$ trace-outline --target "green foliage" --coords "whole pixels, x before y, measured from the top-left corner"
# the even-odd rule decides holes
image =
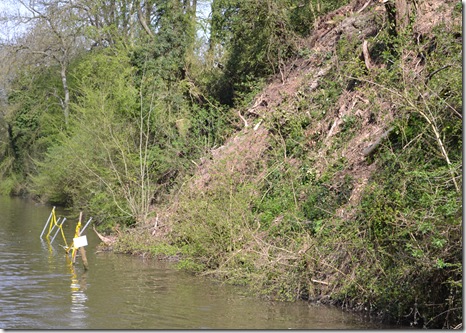
[[[375,286],[374,303],[379,309],[394,307],[393,299],[398,299],[396,306],[400,309],[405,309],[417,303],[418,309],[427,320],[433,320],[443,306],[440,295],[445,294],[458,295],[461,287],[455,283],[461,279],[458,270],[461,259],[461,249],[458,245],[461,223],[461,207],[460,196],[451,191],[451,186],[448,186],[450,174],[447,168],[433,168],[427,165],[420,169],[418,164],[410,161],[410,154],[425,154],[422,150],[412,149],[408,152],[388,153],[383,156],[384,167],[367,189],[362,201],[360,220],[361,226],[367,226],[368,236],[372,243],[376,244],[376,254],[380,263],[384,269],[384,279],[380,285]],[[438,297],[439,303],[436,309],[425,305],[431,299]],[[385,283],[394,283],[388,289]],[[449,304],[447,310],[455,312]],[[401,280],[405,282],[401,285],[395,282]],[[438,325],[442,318],[435,318]],[[459,303],[456,295],[452,300]],[[432,291],[427,292],[429,283]],[[453,278],[450,282],[447,282],[449,276]],[[409,171],[415,165],[416,170]],[[401,302],[400,295],[404,295]]]
[[[128,136],[132,136],[131,127],[124,123],[124,116],[131,114],[131,109],[135,110],[136,94],[135,89],[131,89],[131,73],[128,61],[120,57],[114,57],[101,53],[94,53],[80,62],[74,69],[75,90],[77,98],[72,105],[72,115],[68,132],[61,134],[58,144],[50,148],[43,162],[39,162],[40,170],[39,175],[34,177],[34,192],[45,200],[70,205],[95,212],[94,204],[99,203],[100,207],[112,208],[118,211],[127,211],[118,203],[122,199],[115,194],[116,186],[115,179],[122,166],[115,164],[121,162],[126,165],[128,156],[121,156],[123,161],[114,161],[113,150],[125,155],[125,148],[129,149]],[[103,203],[105,197],[101,191],[111,191]],[[108,201],[115,203],[109,207]]]
[[[9,173],[15,173],[19,175],[25,175],[34,172],[34,164],[32,160],[39,157],[53,142],[55,136],[56,136],[61,125],[57,122],[56,115],[61,115],[61,110],[55,94],[60,84],[53,75],[53,69],[47,69],[38,71],[38,73],[32,73],[25,69],[14,81],[12,90],[8,98],[9,105],[5,119],[8,127],[8,135],[7,139],[10,145],[4,148],[10,150],[10,154],[14,159],[9,169]]]
[[[316,93],[312,94],[312,104],[319,106],[310,112],[312,118],[316,121],[321,120],[327,113],[331,111],[337,101],[338,98],[343,90],[342,83],[336,78],[331,76],[323,78],[322,82],[319,87]]]
[[[242,248],[249,238],[249,225],[251,221],[251,213],[249,208],[253,195],[248,187],[234,186],[228,179],[218,179],[214,190],[208,194],[192,196],[188,193],[182,198],[173,218],[174,230],[176,237],[174,241],[177,246],[184,249],[186,253],[186,259],[190,259],[206,268],[212,269],[217,268],[226,258]]]
[[[396,41],[397,52],[388,54],[385,60],[397,66],[376,69],[371,73],[364,73],[361,81],[379,88],[378,94],[395,105],[399,111],[394,130],[389,137],[389,143],[382,147],[376,161],[379,170],[365,189],[359,209],[357,222],[366,242],[371,245],[371,256],[377,265],[366,265],[368,269],[358,271],[357,276],[360,285],[368,285],[371,291],[363,301],[376,311],[386,310],[393,317],[401,321],[414,306],[415,312],[411,322],[422,320],[427,327],[442,327],[459,320],[460,296],[462,287],[460,270],[462,257],[460,240],[461,226],[461,161],[462,157],[461,116],[459,111],[460,75],[453,69],[460,65],[459,50],[455,41],[459,33],[439,26],[436,32],[440,39],[412,41],[407,34],[400,34]],[[410,71],[414,65],[400,55],[420,52],[420,57],[425,66],[424,84],[417,81]],[[345,295],[359,299],[360,290],[353,284],[353,289],[345,291]],[[434,78],[439,74],[443,83],[438,85]],[[449,90],[446,94],[440,93],[443,89]],[[349,72],[348,77],[356,77]],[[393,58],[397,53],[401,57]]]
[[[19,180],[17,175],[13,173],[7,177],[4,176],[1,183],[0,184],[0,195],[6,195],[4,196],[15,195],[23,195],[27,192],[23,183],[20,178]]]
[[[162,259],[162,260],[167,259],[172,260],[178,258],[184,253],[177,247],[167,243],[162,243],[147,233],[142,233],[135,229],[126,229],[124,233],[117,240],[114,246],[114,251],[118,253],[123,253],[136,255],[141,254],[145,256]]]
[[[257,79],[280,71],[280,66],[295,52],[296,48],[294,44],[296,39],[295,34],[290,25],[287,9],[287,5],[283,2],[269,1],[264,2],[247,0],[215,0],[212,6],[212,27],[210,47],[210,52],[215,53],[216,60],[224,64],[223,74],[221,90],[218,91],[218,97],[221,103],[232,105],[238,93],[251,91],[247,89]]]
[[[298,1],[294,0],[287,3],[289,9],[287,10],[290,20],[290,24],[293,30],[301,36],[306,37],[312,32],[312,28],[317,18],[333,10],[335,10],[347,4],[350,1],[344,0],[335,0],[331,1],[327,0],[312,0]]]
[[[225,107],[214,105],[206,105],[200,106],[195,104],[191,106],[191,126],[188,133],[187,141],[191,142],[193,149],[197,148],[199,153],[204,153],[209,147],[213,147],[222,144],[229,131],[229,128],[231,120],[231,114],[227,111]]]
[[[253,210],[259,219],[262,230],[267,230],[270,235],[281,236],[289,232],[299,230],[301,227],[297,214],[299,213],[298,210],[296,194],[292,188],[292,184],[295,180],[293,174],[294,168],[286,164],[276,165],[271,167],[263,183],[261,190],[263,194],[258,202],[254,205]]]
[[[115,223],[128,224],[144,221],[150,218],[149,207],[154,200],[158,200],[175,185],[177,177],[185,172],[191,164],[190,160],[221,140],[227,124],[222,108],[213,104],[203,106],[194,104],[190,98],[190,88],[176,70],[165,68],[167,59],[142,48],[131,50],[116,46],[110,49],[98,49],[78,59],[71,69],[70,74],[74,96],[71,108],[72,114],[68,131],[60,134],[54,146],[50,147],[43,161],[35,161],[39,169],[39,175],[32,175],[33,183],[31,190],[43,200],[84,209],[110,226]],[[175,54],[171,61],[178,61],[177,69],[183,67],[182,59]]]

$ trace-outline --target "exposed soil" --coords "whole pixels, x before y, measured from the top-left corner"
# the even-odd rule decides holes
[[[309,57],[295,59],[279,74],[275,76],[255,100],[252,106],[243,113],[248,126],[225,142],[225,145],[212,151],[212,159],[199,167],[197,180],[192,185],[202,187],[201,183],[206,181],[215,168],[216,164],[229,158],[233,166],[226,168],[232,172],[247,173],[248,165],[254,165],[254,160],[260,160],[262,152],[267,150],[269,133],[259,125],[259,130],[251,130],[251,124],[257,123],[258,119],[265,119],[278,108],[285,109],[287,105],[292,109],[292,105],[296,100],[300,90],[311,92],[319,88],[320,81],[336,64],[337,60],[334,52],[338,41],[343,35],[347,38],[356,38],[361,44],[361,58],[363,42],[378,33],[382,27],[378,20],[385,24],[385,8],[380,1],[364,1],[358,0],[326,15],[317,21],[314,33],[302,45],[312,50]],[[375,164],[369,163],[362,152],[382,135],[396,116],[397,108],[390,101],[382,100],[369,101],[370,91],[348,91],[343,92],[334,108],[334,113],[328,111],[327,116],[309,130],[309,146],[314,146],[316,137],[324,143],[319,150],[314,151],[315,167],[318,175],[338,158],[346,158],[347,166],[340,174],[341,178],[349,174],[354,180],[353,189],[348,204],[338,210],[340,217],[350,217],[351,207],[358,204],[363,189],[376,168]],[[433,26],[442,23],[449,25],[453,24],[451,6],[446,6],[444,1],[429,0],[415,3],[416,19],[413,28],[414,33],[418,38],[427,37]],[[361,129],[346,144],[342,150],[329,153],[334,142],[342,128],[345,116],[356,116]],[[413,61],[409,69],[415,72],[423,70],[418,62]],[[374,114],[374,102],[384,113]],[[324,60],[329,54],[333,55],[329,62]],[[444,7],[451,8],[446,11]]]
[[[244,124],[244,128],[226,141],[224,145],[211,151],[210,157],[202,160],[190,186],[191,190],[195,188],[203,192],[218,172],[227,172],[242,178],[240,182],[245,181],[269,145],[271,133],[260,123],[278,109],[292,109],[300,90],[304,90],[308,93],[319,88],[321,78],[331,71],[334,63],[334,51],[338,41],[342,35],[354,36],[361,41],[376,34],[380,27],[376,24],[372,10],[382,11],[384,7],[371,1],[354,1],[354,2],[322,17],[316,24],[316,29],[312,36],[303,42],[303,46],[312,50],[309,57],[296,59],[273,78],[248,109],[238,114],[238,122]],[[347,159],[348,167],[339,177],[343,178],[345,174],[351,173],[355,182],[348,206],[357,204],[362,190],[376,166],[367,163],[361,151],[386,130],[385,125],[393,119],[390,113],[375,121],[367,98],[362,93],[346,91],[342,94],[334,108],[334,112],[328,112],[327,116],[309,130],[307,134],[309,138],[318,137],[324,144],[322,148],[313,152],[317,174],[321,174],[336,158],[343,157]],[[340,131],[344,117],[351,114],[359,118],[361,123],[361,131],[349,141],[342,151],[329,153],[333,144],[333,140]],[[342,207],[338,214],[342,217],[350,213],[347,207]],[[310,138],[308,145],[312,147],[316,142]],[[331,61],[325,58],[333,54]]]
[[[255,172],[270,144],[271,134],[263,123],[279,108],[283,110],[294,110],[293,106],[302,90],[309,94],[319,88],[322,78],[339,63],[335,52],[336,46],[341,37],[356,38],[361,45],[361,58],[363,58],[363,44],[365,40],[376,35],[385,24],[385,8],[381,1],[369,0],[355,0],[349,4],[323,16],[315,24],[315,29],[311,36],[302,42],[302,47],[310,50],[310,56],[295,59],[282,69],[280,73],[271,78],[268,84],[256,98],[249,108],[237,111],[238,122],[243,128],[226,140],[224,145],[211,150],[210,154],[195,162],[198,167],[191,181],[187,186],[191,193],[208,191],[219,175],[231,177],[238,183],[249,181],[254,182]],[[358,204],[363,190],[371,176],[376,170],[376,165],[368,161],[362,152],[378,139],[387,129],[388,124],[396,117],[396,106],[385,100],[377,100],[370,102],[369,95],[374,91],[354,91],[350,89],[343,92],[332,110],[320,121],[311,127],[306,134],[309,138],[308,144],[311,149],[319,142],[321,148],[312,150],[315,172],[319,175],[338,159],[343,157],[346,161],[346,167],[336,176],[336,180],[342,179],[349,174],[353,180],[352,189],[348,202],[337,210],[337,216],[346,219],[350,218],[354,207]],[[452,25],[452,10],[442,10],[438,16],[439,9],[445,5],[445,1],[427,0],[416,4],[414,30],[419,38],[427,37],[433,26],[441,22]],[[176,196],[174,196],[171,207],[163,212],[159,209],[156,217],[146,225],[154,237],[164,237],[171,230],[169,221],[170,211],[176,208]],[[356,117],[360,130],[347,141],[341,150],[331,149],[342,128],[346,116]],[[418,61],[411,64],[413,72],[423,71]],[[374,114],[374,103],[385,112]],[[370,59],[373,66],[380,66],[375,59]]]

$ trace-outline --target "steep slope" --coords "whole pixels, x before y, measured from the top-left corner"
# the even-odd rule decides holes
[[[157,207],[157,220],[146,227],[152,238],[144,238],[145,249],[160,253],[160,245],[150,245],[163,240],[182,252],[185,258],[183,266],[238,283],[244,283],[269,296],[288,299],[300,298],[336,304],[345,308],[366,310],[385,319],[425,327],[453,327],[461,322],[462,299],[461,226],[462,120],[461,107],[461,6],[455,1],[424,1],[410,7],[411,23],[399,30],[395,38],[391,34],[385,5],[371,0],[353,2],[319,19],[309,40],[303,41],[301,56],[290,63],[258,94],[250,106],[237,110],[239,131],[200,161],[193,161],[197,166],[196,172],[174,196],[169,207]],[[120,249],[129,248],[122,241]]]

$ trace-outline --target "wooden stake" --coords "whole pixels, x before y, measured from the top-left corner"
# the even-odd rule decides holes
[[[88,263],[86,255],[86,252],[84,247],[80,247],[79,249],[80,253],[83,263],[84,268],[87,272],[88,268]]]

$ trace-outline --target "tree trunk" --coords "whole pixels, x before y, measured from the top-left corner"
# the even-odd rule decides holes
[[[412,14],[413,4],[410,0],[384,0],[387,16],[389,24],[389,32],[391,36],[396,36],[409,25]]]
[[[150,13],[143,13],[140,3],[137,6],[137,14],[140,23],[143,28],[148,35],[153,38],[154,36],[147,23],[147,17],[150,17]]]
[[[388,32],[390,36],[390,40],[387,45],[390,50],[390,52],[394,59],[398,58],[398,52],[394,43],[395,40],[400,33],[407,28],[410,22],[414,5],[411,0],[384,0],[385,8],[387,13],[388,27]],[[391,62],[388,65],[389,68],[392,64]]]
[[[412,14],[412,6],[413,8],[411,1],[407,0],[396,0],[396,17],[398,33],[404,29],[409,25]]]
[[[67,124],[68,126],[69,114],[69,109],[70,95],[68,86],[67,81],[67,76],[66,74],[67,68],[66,64],[62,62],[61,65],[61,76],[62,84],[64,92],[64,99],[62,105],[64,116],[66,126]]]

